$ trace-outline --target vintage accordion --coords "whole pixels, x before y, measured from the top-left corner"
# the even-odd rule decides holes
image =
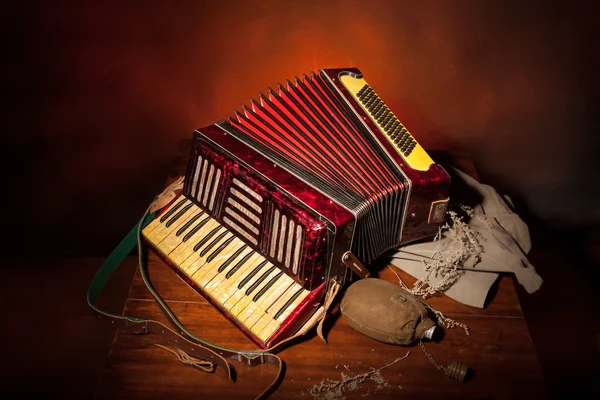
[[[195,131],[182,195],[176,199],[142,231],[144,239],[180,276],[264,349],[294,334],[310,317],[320,305],[327,287],[333,280],[342,285],[349,277],[347,266],[369,264],[385,251],[411,241],[434,235],[445,216],[449,181],[448,173],[433,161],[362,77],[358,69],[326,69],[270,90],[230,119]]]

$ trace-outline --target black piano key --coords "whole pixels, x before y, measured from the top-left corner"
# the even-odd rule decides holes
[[[218,269],[219,273],[223,272],[225,268],[230,265],[233,261],[235,259],[245,250],[246,250],[248,246],[244,245],[239,249],[230,257],[226,260],[224,262]],[[233,268],[236,270],[247,261],[248,258],[252,256],[253,252],[250,252]],[[227,274],[225,278],[228,278]],[[235,272],[234,270],[232,273]]]
[[[231,233],[230,232],[226,230],[220,234],[203,249],[200,253],[200,257],[204,257],[216,244],[217,243],[227,235]]]
[[[242,266],[251,258],[254,253],[255,252],[251,252],[248,254],[233,267],[226,275],[226,279],[228,279]],[[258,267],[262,268],[262,266],[267,262],[266,260],[261,263]]]
[[[205,212],[201,211],[200,212],[191,218],[176,232],[176,237],[180,236],[184,232],[204,214],[204,213]]]
[[[168,221],[167,222],[165,226],[168,228],[169,227],[174,223],[184,214],[194,205],[191,203],[190,203],[178,212]]]
[[[200,229],[209,222],[211,218],[208,216],[199,223],[191,230],[191,231],[186,234],[182,240],[182,242],[186,242],[188,240]]]
[[[167,220],[172,215],[184,204],[187,199],[183,198],[185,199],[182,200],[167,212],[160,218],[160,221],[161,223]]]
[[[212,238],[221,227],[222,226],[217,226],[211,231],[202,239],[194,246],[194,252],[198,251],[202,246]]]
[[[294,301],[302,292],[305,289],[301,288],[281,307],[282,308],[278,311],[277,311],[273,317],[275,319],[277,319]]]
[[[271,287],[282,277],[283,273],[283,271],[282,271],[274,277],[265,284],[258,293],[256,293],[252,300],[255,302],[259,300],[266,291]]]
[[[276,269],[278,267],[273,266],[266,271],[248,288],[245,293],[247,296],[251,294],[267,277],[270,273]]]
[[[232,235],[230,238],[225,241],[207,257],[207,262],[210,262],[228,246],[236,237]]]
[[[258,265],[239,283],[238,288],[239,289],[240,289],[246,284],[247,284],[250,279],[257,274],[268,261],[266,260],[265,260]]]

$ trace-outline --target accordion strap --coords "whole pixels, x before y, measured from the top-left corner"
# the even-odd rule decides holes
[[[156,212],[168,204],[175,196],[175,191],[181,188],[182,177],[160,194],[148,208],[141,220],[132,229],[106,259],[94,277],[87,293],[87,302],[98,318],[109,321],[113,324],[135,334],[153,334],[160,335],[166,342],[190,355],[200,359],[209,361],[224,368],[229,379],[232,379],[231,367],[225,358],[236,360],[250,366],[256,366],[268,362],[278,366],[278,372],[276,378],[266,390],[259,394],[258,398],[265,398],[275,390],[283,378],[283,362],[277,355],[270,353],[272,349],[253,351],[238,350],[224,347],[208,342],[189,331],[177,318],[153,287],[148,276],[146,264],[143,257],[141,242],[141,231],[153,218]],[[142,277],[148,289],[156,300],[166,318],[178,329],[174,330],[159,321],[111,313],[97,307],[96,302],[109,278],[116,269],[137,245],[138,249],[139,266]],[[301,336],[317,322],[310,320],[294,337]]]

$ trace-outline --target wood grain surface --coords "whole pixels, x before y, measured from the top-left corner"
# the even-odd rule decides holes
[[[371,398],[497,398],[502,399],[547,397],[540,366],[521,310],[512,277],[503,275],[488,306],[484,310],[466,306],[443,295],[430,299],[429,304],[449,316],[468,325],[472,334],[468,336],[461,328],[447,329],[441,341],[427,343],[428,349],[439,364],[447,365],[456,360],[474,368],[474,376],[464,384],[450,380],[430,362],[419,346],[403,347],[377,342],[351,329],[334,306],[325,326],[328,344],[311,332],[277,353],[286,363],[285,378],[271,399],[312,399],[311,389],[328,380],[339,381],[345,376],[353,377],[384,366],[409,353],[407,358],[381,371],[382,382],[367,378],[352,388],[346,384],[341,397],[322,392],[317,398],[342,398],[352,399]],[[171,354],[155,345],[161,343],[161,338],[153,335],[134,335],[118,329],[97,394],[97,399],[253,399],[275,378],[276,368],[272,365],[248,367],[234,361],[235,382],[229,381],[222,369],[208,374],[184,365]],[[175,272],[151,252],[148,261],[149,273],[154,286],[180,319],[191,331],[209,341],[238,349],[256,349],[255,345],[230,322],[180,279]],[[137,270],[125,305],[124,314],[166,321],[145,286]],[[397,283],[398,279],[385,262],[381,262],[375,276]],[[181,172],[185,157],[178,157],[172,177]],[[415,279],[395,268],[399,276],[410,285]]]

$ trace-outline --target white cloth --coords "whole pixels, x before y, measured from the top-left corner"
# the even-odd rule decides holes
[[[464,272],[458,280],[443,293],[456,300],[467,305],[483,308],[489,291],[498,276],[497,272],[514,273],[519,283],[531,294],[539,289],[543,281],[525,256],[531,248],[531,242],[528,227],[493,187],[480,183],[461,171],[455,169],[456,175],[481,196],[481,203],[473,207],[473,214],[468,223],[469,227],[478,232],[481,247],[480,262],[475,263],[468,259],[462,266]],[[452,238],[444,234],[440,240],[404,246],[392,256],[392,263],[418,279],[424,279],[427,275],[422,261],[428,259],[438,250],[443,253]],[[430,286],[437,283],[442,279],[429,276]],[[507,201],[511,203],[507,196]]]

